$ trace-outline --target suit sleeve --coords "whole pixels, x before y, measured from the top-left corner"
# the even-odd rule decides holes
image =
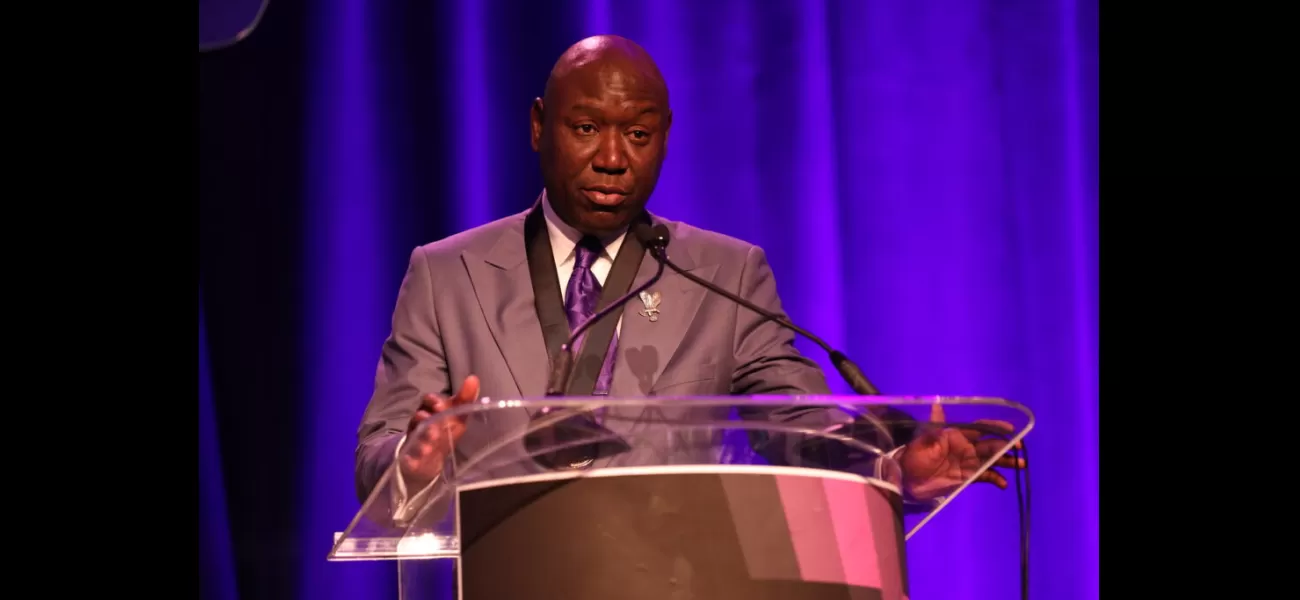
[[[743,307],[738,307],[734,344],[737,369],[733,372],[732,391],[738,395],[821,395],[830,393],[823,374],[815,362],[801,355],[795,347],[793,332]],[[775,314],[785,317],[774,276],[762,249],[752,245],[747,253],[738,295]]]
[[[740,306],[735,333],[735,352],[737,368],[733,375],[732,392],[737,395],[830,395],[831,391],[819,366],[794,348],[794,332]],[[838,449],[820,439],[786,435],[775,436],[755,431],[750,437],[755,450],[773,464],[794,464],[806,466],[832,466],[847,460]],[[785,318],[773,273],[761,248],[753,245],[747,253],[738,295],[773,313]],[[849,417],[840,411],[817,407],[802,406],[741,411],[740,417],[747,419],[777,421],[806,427],[823,428],[844,422]],[[890,423],[894,443],[901,444],[911,437],[910,417],[898,411],[884,410],[876,413]],[[875,426],[853,427],[855,437],[868,436],[863,441],[891,451],[891,445],[875,439]]]
[[[420,397],[429,393],[450,395],[450,381],[433,299],[433,285],[427,257],[423,249],[417,247],[412,253],[394,308],[390,334],[383,344],[372,395],[365,410],[358,432],[358,444],[356,452],[355,476],[358,497],[363,501],[371,494],[381,477],[392,464],[411,418],[419,407]]]

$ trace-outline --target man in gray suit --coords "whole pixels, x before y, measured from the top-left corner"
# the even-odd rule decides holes
[[[526,426],[529,416],[523,409],[471,415],[445,427],[417,427],[434,413],[481,398],[515,398],[544,396],[552,357],[572,329],[593,314],[599,296],[605,303],[654,276],[657,266],[628,228],[638,221],[665,226],[671,235],[670,254],[679,267],[781,315],[782,311],[773,274],[760,247],[646,212],[665,155],[672,118],[666,85],[652,59],[635,43],[613,36],[599,36],[576,43],[557,61],[541,97],[531,107],[531,144],[538,154],[546,188],[531,209],[415,249],[394,310],[391,335],[385,342],[372,396],[360,426],[356,468],[358,493],[364,500],[396,459],[397,504],[406,502],[406,492],[429,489],[446,464],[454,442],[457,453],[469,453]],[[659,297],[658,314],[651,320],[638,301],[628,305],[618,320],[585,333],[568,394],[582,396],[607,394],[613,397],[830,394],[818,365],[796,352],[792,332],[669,271],[652,289]],[[973,455],[981,446],[958,431],[949,443],[929,438],[912,456],[914,474],[943,473],[957,446]],[[743,415],[750,418],[786,418],[788,413]]]

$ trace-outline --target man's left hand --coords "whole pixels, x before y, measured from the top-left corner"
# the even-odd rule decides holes
[[[942,405],[934,404],[931,413],[931,424],[922,424],[917,436],[905,448],[899,461],[905,495],[909,499],[924,502],[948,495],[973,476],[984,463],[1007,447],[1007,442],[995,435],[1012,435],[1015,430],[1013,425],[1004,421],[980,420],[975,422],[978,428],[957,426],[949,427],[943,425],[944,415]],[[1001,489],[1007,489],[1007,479],[993,467],[979,475],[978,481],[994,484]],[[1025,468],[1025,459],[1002,456],[994,466],[1005,468]]]

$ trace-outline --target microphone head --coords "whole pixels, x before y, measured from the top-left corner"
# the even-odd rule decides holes
[[[645,247],[652,250],[662,250],[667,246],[670,240],[670,235],[666,226],[660,224],[652,227],[644,222],[638,222],[632,228],[632,232],[641,243]]]
[[[654,239],[660,247],[666,247],[670,240],[670,235],[668,229],[665,225],[661,224],[654,226],[651,230],[654,236]]]

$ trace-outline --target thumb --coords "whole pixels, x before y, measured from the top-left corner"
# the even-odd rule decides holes
[[[931,407],[930,421],[937,424],[941,424],[945,422],[945,413],[942,404],[938,403],[934,403]]]
[[[464,381],[461,388],[453,398],[453,405],[467,404],[474,401],[478,398],[480,389],[480,382],[476,375],[468,375]]]
[[[938,403],[931,404],[929,420],[925,422],[920,423],[917,432],[919,438],[930,437],[934,437],[943,429],[945,420],[945,413],[942,404]]]

